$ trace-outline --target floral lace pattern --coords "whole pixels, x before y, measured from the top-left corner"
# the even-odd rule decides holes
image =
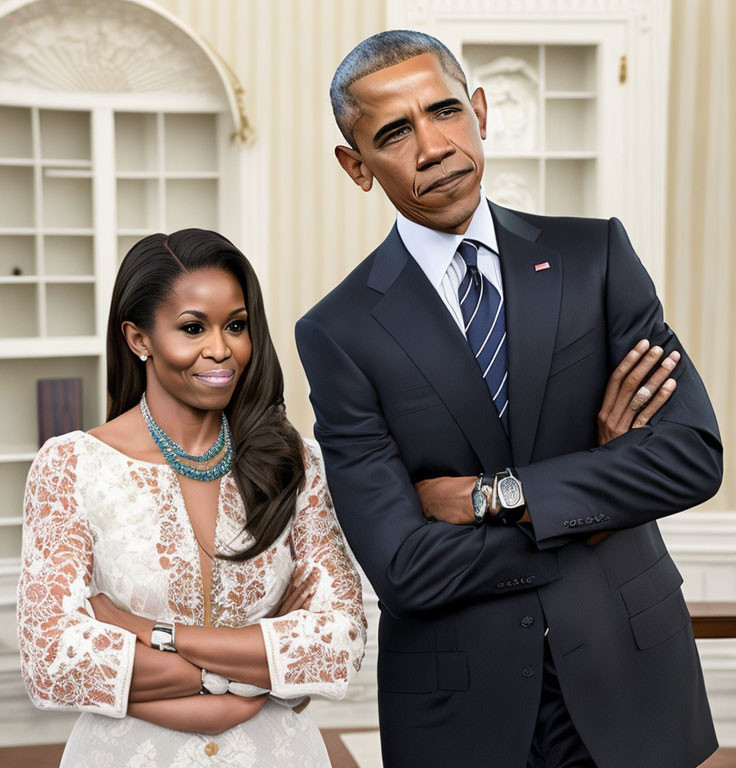
[[[48,440],[32,464],[26,487],[22,569],[18,590],[18,622],[23,676],[30,696],[38,707],[86,710],[117,717],[125,716],[134,655],[134,635],[93,619],[85,598],[105,591],[120,607],[143,616],[188,624],[204,623],[204,595],[197,546],[176,473],[166,464],[154,464],[131,459],[90,435],[77,431]],[[306,480],[291,521],[277,541],[259,556],[243,563],[217,559],[213,562],[211,604],[213,625],[237,627],[260,622],[265,640],[274,695],[284,698],[314,694],[340,699],[363,656],[366,623],[362,605],[360,579],[349,560],[331,503],[319,454],[304,444]],[[232,472],[221,478],[215,538],[216,549],[223,554],[242,548],[245,511]],[[297,566],[320,570],[319,584],[308,608],[273,619]]]

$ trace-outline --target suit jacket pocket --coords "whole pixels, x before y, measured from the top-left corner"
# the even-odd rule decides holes
[[[469,686],[469,673],[466,654],[458,651],[442,652],[399,653],[388,651],[380,651],[377,672],[378,686],[381,691],[393,693],[431,693],[437,691],[460,691],[467,690]]]
[[[665,553],[658,561],[641,573],[627,581],[618,588],[630,617],[630,622],[637,646],[640,650],[644,650],[664,641],[684,628],[691,621],[680,589],[683,579],[668,553]]]
[[[429,384],[422,384],[413,387],[389,393],[382,398],[382,405],[386,416],[396,416],[403,415],[426,409],[426,408],[442,404],[434,390]]]
[[[599,325],[591,329],[578,338],[553,352],[550,368],[549,377],[553,376],[596,351],[605,341],[605,328]]]

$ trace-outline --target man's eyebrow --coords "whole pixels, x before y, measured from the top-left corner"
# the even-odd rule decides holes
[[[381,127],[373,137],[373,144],[377,145],[386,134],[409,123],[408,118],[400,118]],[[458,98],[451,97],[431,104],[424,108],[425,113],[435,112],[453,106],[461,106],[462,102]]]
[[[205,320],[207,319],[207,314],[203,312],[196,310],[190,309],[182,312],[178,317],[180,317],[184,314],[191,314],[200,319]],[[243,311],[247,311],[245,306],[239,308],[232,311],[227,317],[230,317]]]
[[[400,118],[381,127],[373,137],[373,144],[377,145],[383,136],[398,128],[409,124],[408,118]]]

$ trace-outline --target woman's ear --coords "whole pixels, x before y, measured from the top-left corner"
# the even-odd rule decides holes
[[[148,335],[131,321],[124,321],[121,325],[121,330],[131,351],[138,357],[142,355],[151,356],[150,341]]]
[[[339,145],[335,147],[335,154],[339,163],[352,180],[366,192],[371,189],[373,180],[373,175],[367,165],[363,162],[361,154],[356,150],[343,145]]]

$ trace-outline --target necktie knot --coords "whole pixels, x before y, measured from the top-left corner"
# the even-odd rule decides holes
[[[469,268],[477,267],[478,247],[471,241],[467,240],[463,240],[458,247],[457,251],[463,259]]]

